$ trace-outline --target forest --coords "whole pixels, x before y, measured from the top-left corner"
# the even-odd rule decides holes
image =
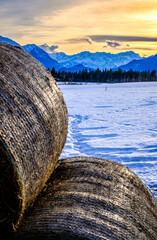
[[[156,72],[155,70],[151,71],[145,71],[141,72],[137,71],[133,71],[131,68],[129,71],[122,71],[120,68],[116,71],[111,70],[113,69],[107,70],[106,69],[102,71],[100,69],[87,71],[86,69],[81,71],[77,72],[56,71],[54,67],[53,67],[51,71],[52,76],[57,80],[55,81],[70,82],[93,82],[108,83],[112,83],[131,82],[142,82],[153,81],[157,81],[157,77]]]

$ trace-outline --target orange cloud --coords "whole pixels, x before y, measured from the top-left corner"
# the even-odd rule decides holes
[[[12,38],[21,44],[34,43],[40,45],[45,43],[58,46],[58,51],[64,51],[67,53],[74,53],[86,50],[94,52],[95,51],[104,51],[104,41],[108,40],[113,41],[118,41],[121,46],[113,48],[111,43],[105,51],[119,51],[129,43],[131,49],[131,47],[140,51],[140,53],[147,51],[146,54],[151,54],[155,53],[157,46],[155,40],[157,37],[157,1],[155,0],[146,1],[138,0],[99,0],[98,2],[94,0],[66,0],[45,0],[46,2],[39,0],[28,0],[23,2],[18,0],[16,6],[14,6],[16,0],[2,0],[0,12],[1,20],[0,30],[2,35]],[[96,39],[96,36],[120,36],[124,38],[109,38],[102,41]],[[155,42],[152,46],[151,39]],[[121,42],[124,42],[123,46]]]

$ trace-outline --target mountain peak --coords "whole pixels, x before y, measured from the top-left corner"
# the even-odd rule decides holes
[[[0,36],[0,41],[3,42],[16,46],[20,46],[21,45],[11,39],[6,37]]]
[[[49,67],[50,71],[53,67],[57,70],[62,67],[61,66],[55,59],[54,59],[49,56],[49,54],[39,47],[37,46],[35,46],[29,53],[35,58],[48,69]]]

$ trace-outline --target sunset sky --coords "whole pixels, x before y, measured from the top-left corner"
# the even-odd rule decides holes
[[[142,56],[149,56],[157,53],[157,0],[100,0],[96,1],[92,0],[23,0],[0,0],[0,35],[10,38],[22,45],[33,43],[40,45],[46,43],[51,46],[54,46],[50,49],[57,51],[63,51],[68,54],[72,54],[84,51],[89,51],[93,52],[100,51],[115,53],[132,50],[138,53]]]

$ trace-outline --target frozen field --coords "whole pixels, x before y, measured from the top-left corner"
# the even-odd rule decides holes
[[[110,84],[98,84],[76,85],[59,85],[63,94],[68,108],[69,116],[69,127],[67,141],[62,154],[62,158],[80,155],[83,156],[92,156],[105,158],[122,163],[132,169],[143,181],[149,187],[157,199],[157,192],[153,191],[157,188],[157,83],[132,83]]]

